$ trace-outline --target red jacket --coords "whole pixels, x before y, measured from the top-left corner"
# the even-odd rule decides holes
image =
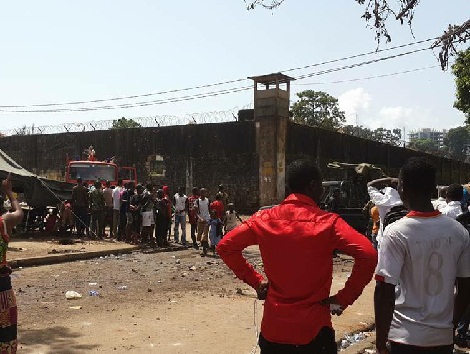
[[[310,197],[300,194],[291,194],[279,206],[258,212],[251,218],[237,228],[225,235],[216,248],[219,255],[238,277],[254,288],[258,287],[263,278],[242,256],[242,250],[248,246],[258,244],[269,284],[268,294],[264,306],[264,313],[261,329],[263,336],[269,341],[278,343],[299,345],[308,343],[315,338],[321,328],[325,326],[332,327],[329,307],[323,306],[318,302],[330,296],[333,266],[333,250],[338,249],[353,257],[355,261],[352,273],[342,290],[337,293],[337,300],[345,308],[357,299],[371,279],[377,262],[377,253],[368,239],[356,231],[337,215],[321,210]]]

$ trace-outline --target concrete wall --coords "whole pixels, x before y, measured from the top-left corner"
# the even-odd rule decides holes
[[[187,194],[193,186],[208,188],[213,198],[220,183],[224,184],[231,200],[235,202],[238,210],[245,212],[255,211],[258,206],[258,158],[256,153],[255,132],[254,122],[236,123],[238,122],[217,124],[200,124],[154,128],[140,128],[46,135],[34,135],[5,137],[0,139],[0,148],[8,154],[21,165],[37,174],[56,179],[63,179],[65,175],[66,154],[72,159],[81,154],[90,144],[94,144],[98,159],[103,159],[115,155],[120,166],[136,166],[139,182],[144,183],[149,180],[170,186],[173,194],[179,186],[187,186]],[[152,160],[162,157],[166,176],[154,176],[150,173]]]
[[[358,163],[367,162],[381,167],[388,176],[397,176],[400,168],[407,159],[413,156],[423,156],[432,161],[438,170],[438,183],[444,185],[452,183],[466,183],[470,181],[470,164],[433,155],[427,154],[404,148],[394,146],[318,128],[309,127],[290,122],[287,137],[287,164],[298,158],[308,157],[316,160],[322,169],[326,178],[337,178],[326,169],[326,165],[330,162],[336,161],[352,163]]]
[[[411,156],[426,156],[432,160],[438,169],[439,184],[449,184],[453,182],[467,183],[470,179],[470,164],[438,157],[330,131],[291,123],[280,127],[279,122],[259,125],[266,128],[262,134],[257,133],[256,125],[255,121],[214,124],[203,124],[154,128],[141,128],[47,135],[12,136],[0,138],[0,148],[28,170],[50,178],[64,179],[66,154],[72,159],[93,143],[99,160],[116,155],[119,164],[136,167],[139,180],[143,183],[149,180],[169,185],[173,193],[178,186],[186,186],[189,194],[191,186],[208,187],[212,198],[217,191],[217,185],[223,182],[230,197],[239,211],[247,213],[255,211],[260,205],[260,181],[266,177],[271,170],[279,167],[279,147],[285,146],[286,165],[298,158],[307,157],[317,160],[322,168],[326,178],[339,178],[330,174],[326,167],[328,162],[337,161],[354,163],[367,162],[380,166],[389,175],[396,176],[402,163]],[[165,170],[165,176],[151,176],[151,161],[162,158]],[[285,142],[275,145],[276,129],[287,129]],[[279,196],[282,187],[274,183]],[[265,150],[266,160],[257,153]],[[256,141],[258,137],[264,141]]]

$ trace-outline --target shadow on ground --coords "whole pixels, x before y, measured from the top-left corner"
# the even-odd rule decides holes
[[[82,335],[78,332],[73,331],[68,328],[60,326],[56,326],[45,329],[19,329],[19,342],[18,346],[19,352],[26,353],[38,353],[38,349],[40,353],[69,354],[80,352],[87,352],[100,346],[96,344],[89,344],[85,345],[77,343],[77,339]]]

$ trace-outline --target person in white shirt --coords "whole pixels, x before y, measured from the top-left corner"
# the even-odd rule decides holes
[[[234,229],[238,226],[238,220],[241,224],[243,222],[236,211],[234,209],[234,203],[228,203],[228,209],[225,214],[225,218],[224,223],[225,233],[227,233]]]
[[[377,282],[374,297],[376,332],[376,346],[378,354],[436,353],[453,354],[454,327],[465,312],[470,300],[470,241],[468,231],[459,223],[434,210],[431,199],[436,183],[436,171],[433,165],[424,158],[411,158],[402,167],[399,177],[398,190],[405,207],[410,211],[407,216],[390,225],[385,229],[379,255],[375,278]],[[454,303],[454,287],[456,283],[455,298]]]
[[[446,197],[447,187],[439,187],[438,190],[438,199],[432,201],[433,206],[435,210],[440,210],[447,206],[447,202]]]
[[[206,195],[207,191],[205,188],[201,188],[199,198],[195,202],[194,206],[197,211],[197,241],[200,241],[203,248],[203,252],[202,255],[206,255],[209,246],[208,241],[209,224],[210,218],[210,213],[209,208],[210,202]]]
[[[187,243],[186,238],[186,215],[187,203],[188,199],[184,192],[184,187],[179,187],[178,192],[174,195],[173,200],[173,204],[175,208],[175,213],[174,236],[174,242],[179,244],[179,227],[181,227],[181,242],[184,247]]]
[[[113,205],[113,211],[112,232],[111,231],[112,237],[113,237],[117,238],[118,224],[119,226],[120,220],[121,196],[122,192],[122,185],[123,181],[122,179],[118,179],[117,184],[112,193]],[[121,232],[121,230],[118,231]]]
[[[367,184],[369,196],[377,208],[379,213],[380,224],[376,239],[379,248],[384,228],[384,223],[386,214],[390,211],[392,207],[399,206],[403,204],[395,187],[391,187],[396,185],[398,181],[396,178],[390,178],[388,177],[386,178],[377,179],[372,181]],[[384,185],[389,185],[381,191],[375,186]]]
[[[455,219],[462,213],[462,206],[461,201],[463,198],[463,189],[462,185],[458,184],[452,184],[448,186],[446,193],[446,197],[447,203],[446,207],[445,207],[440,210],[442,214]]]

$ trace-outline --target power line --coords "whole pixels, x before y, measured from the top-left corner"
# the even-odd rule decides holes
[[[50,103],[26,105],[0,105],[0,108],[4,108],[8,109],[15,108],[53,107],[58,106],[63,106],[85,104],[101,103],[111,101],[115,101],[140,98],[188,91],[207,88],[224,85],[241,82],[246,80],[246,78],[231,80],[208,84],[183,88],[136,95],[114,97],[114,98],[90,100],[86,101],[75,101],[59,103]],[[439,37],[436,37],[400,45],[392,47],[344,57],[313,64],[284,70],[280,72],[290,72],[334,63],[342,61],[385,52],[429,42],[437,39]]]
[[[239,92],[251,89],[251,86],[244,86],[242,87],[233,87],[228,89],[178,97],[173,98],[138,102],[132,103],[127,103],[116,105],[112,105],[93,107],[65,108],[43,109],[29,110],[19,109],[21,110],[0,109],[0,112],[19,113],[51,113],[74,112],[84,112],[102,110],[124,109],[129,108],[151,106],[184,101],[188,101],[196,99],[211,97]],[[296,79],[300,80],[311,77],[349,69],[379,62],[409,55],[430,49],[431,48],[423,48],[388,56],[344,66],[298,76]]]
[[[331,60],[316,64],[306,65],[308,66],[299,67],[281,71],[282,72],[288,72],[297,70],[301,70],[313,67],[329,64],[341,61],[353,59],[366,56],[385,52],[390,51],[397,49],[401,49],[407,47],[432,41],[433,41],[441,37],[434,37],[436,38],[431,38],[414,42],[409,43],[396,46],[369,52],[353,55],[336,59]]]
[[[51,113],[74,112],[84,112],[102,110],[124,109],[129,108],[150,106],[184,101],[188,101],[196,99],[211,97],[245,91],[251,89],[253,86],[246,86],[242,87],[237,87],[229,89],[209,92],[205,93],[159,100],[146,101],[109,106],[90,107],[72,108],[43,109],[35,110],[10,110],[0,109],[0,112],[9,113]]]
[[[359,81],[381,78],[394,76],[402,74],[411,73],[426,70],[428,69],[440,67],[439,65],[433,65],[431,66],[423,67],[404,71],[378,75],[360,78],[341,80],[328,82],[324,82],[302,83],[293,83],[293,85],[300,86],[316,85],[333,84],[352,82]]]
[[[362,62],[344,66],[338,68],[334,68],[321,71],[314,73],[302,75],[297,77],[296,79],[299,80],[311,77],[316,76],[322,75],[330,73],[358,67],[388,60],[393,59],[420,52],[425,50],[429,50],[431,48],[422,48],[389,56]]]

